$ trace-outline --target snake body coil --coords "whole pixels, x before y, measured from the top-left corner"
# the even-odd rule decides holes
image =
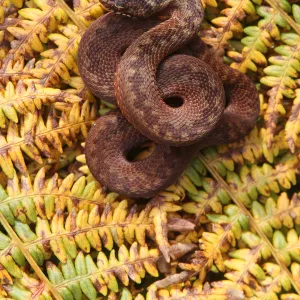
[[[259,104],[256,88],[248,77],[225,65],[206,46],[196,34],[203,17],[203,11],[200,0],[168,0],[164,1],[152,0],[102,0],[103,4],[109,9],[139,17],[149,17],[142,20],[129,18],[125,16],[109,13],[95,21],[84,34],[79,47],[78,62],[80,73],[86,84],[96,96],[111,103],[117,102],[121,110],[106,115],[98,119],[90,131],[86,144],[86,154],[87,162],[92,173],[102,184],[119,193],[134,197],[150,197],[169,185],[182,173],[192,156],[205,146],[234,142],[244,137],[253,128],[259,113]],[[145,142],[148,138],[158,143],[154,151],[148,158],[137,162],[129,161],[127,157],[129,151]],[[181,99],[180,107],[174,107],[168,103],[168,99]]]

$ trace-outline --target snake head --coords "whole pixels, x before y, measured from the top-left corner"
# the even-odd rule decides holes
[[[100,0],[100,2],[107,10],[112,11],[116,13],[123,14],[128,16],[142,18],[146,18],[163,9],[173,0]]]

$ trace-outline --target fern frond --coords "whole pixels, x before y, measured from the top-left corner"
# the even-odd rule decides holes
[[[82,150],[79,145],[75,145],[72,147],[65,146],[62,153],[57,152],[56,156],[49,158],[43,158],[42,165],[34,161],[27,164],[28,172],[30,176],[35,176],[40,169],[44,168],[48,176],[52,176],[53,174],[58,173],[61,178],[65,178],[70,173],[65,171],[65,168],[75,163],[76,157],[81,154]],[[85,175],[76,169],[75,169],[73,173],[76,173],[75,177],[80,174],[80,176]],[[1,180],[0,183],[1,185]]]
[[[269,149],[266,142],[266,130],[263,128],[258,129],[257,125],[244,140],[232,144],[215,147],[206,148],[202,152],[211,165],[212,164],[221,176],[225,176],[228,171],[234,171],[236,165],[253,164],[261,162],[265,159],[268,163],[273,163],[275,158],[280,154],[288,150],[288,146],[285,140],[285,131],[283,130],[276,134],[272,145]]]
[[[14,177],[14,165],[23,175],[28,173],[22,152],[26,153],[31,159],[42,164],[42,159],[41,154],[47,157],[52,157],[56,155],[52,150],[57,150],[62,153],[62,147],[65,143],[70,146],[78,140],[80,131],[84,137],[87,135],[87,128],[97,116],[95,103],[90,105],[87,100],[82,106],[78,104],[74,104],[70,111],[63,112],[59,119],[55,114],[55,109],[50,109],[45,123],[41,114],[36,110],[34,114],[28,113],[21,118],[21,125],[19,126],[10,120],[6,136],[2,133],[0,137],[0,148],[1,152],[0,159],[0,165],[2,169],[9,178]]]
[[[256,264],[256,256],[260,257],[260,248],[259,246],[253,249],[243,249],[237,250],[229,255],[238,258],[229,259],[226,263],[229,269],[225,276],[227,278],[241,287],[248,299],[258,299],[262,298],[269,299],[278,299],[278,295],[287,296],[284,292],[291,291],[292,287],[289,279],[279,266],[271,262]]]
[[[298,195],[294,194],[291,199],[289,199],[287,193],[283,192],[279,196],[278,198],[272,197],[267,198],[264,204],[256,201],[252,203],[252,213],[256,221],[267,236],[270,238],[273,236],[273,230],[280,229],[284,226],[291,229],[300,223],[300,200]]]
[[[225,215],[208,215],[209,220],[213,222],[213,229],[218,223],[223,233],[220,237],[217,232],[214,236],[210,231],[208,234],[204,232],[200,242],[204,242],[204,246],[199,246],[204,249],[204,253],[210,254],[214,252],[214,262],[218,271],[226,271],[224,276],[229,280],[241,287],[246,295],[247,299],[253,299],[250,297],[260,297],[268,295],[274,296],[274,292],[279,293],[283,288],[286,292],[291,290],[291,282],[289,276],[277,265],[273,262],[261,263],[271,258],[271,252],[267,244],[257,235],[249,231],[249,225],[247,217],[243,215],[237,206],[230,204],[224,208]],[[229,226],[233,244],[224,244],[224,233]],[[282,236],[276,238],[274,245],[275,254],[279,243],[281,247],[280,251],[284,250],[282,244]],[[288,255],[292,252],[287,247]],[[292,254],[296,254],[298,250],[294,250]],[[278,253],[278,258],[283,255]],[[231,236],[227,234],[227,239]],[[228,252],[228,258],[226,255]]]
[[[267,163],[260,167],[253,165],[251,167],[243,166],[240,171],[239,175],[233,172],[227,172],[226,181],[231,189],[236,193],[245,206],[250,206],[253,200],[257,200],[259,194],[265,196],[270,196],[272,192],[279,193],[280,189],[290,189],[292,185],[296,185],[296,176],[299,172],[299,162],[296,157],[287,155],[284,159],[273,167]]]
[[[29,299],[35,298],[40,299],[44,299],[53,300],[52,296],[47,286],[41,281],[34,277],[34,273],[29,275],[22,271],[22,278],[15,279],[13,283],[5,283],[2,287],[5,292],[4,296],[6,296],[5,299]],[[8,296],[12,297],[13,298],[8,298]],[[0,297],[1,295],[1,289],[0,291]]]
[[[210,30],[212,31],[212,35],[216,37],[214,38],[211,37],[207,39],[204,38],[204,41],[206,41],[213,46],[216,51],[223,51],[228,45],[228,41],[235,35],[243,33],[243,26],[241,22],[246,16],[246,14],[251,15],[255,15],[256,13],[255,8],[253,4],[250,0],[244,0],[240,1],[234,0],[223,0],[224,3],[229,6],[221,11],[220,14],[223,16],[219,16],[211,21],[217,28],[212,27]],[[261,4],[261,0],[252,1],[257,4]]]
[[[58,26],[59,33],[52,33],[48,34],[48,39],[58,46],[57,48],[49,49],[40,53],[42,58],[36,63],[35,68],[31,70],[31,73],[34,77],[39,78],[39,83],[45,87],[50,86],[60,87],[62,79],[67,84],[70,80],[70,72],[78,75],[78,68],[76,62],[77,51],[79,42],[81,37],[81,32],[80,34],[77,25],[68,24],[63,26],[61,25]]]
[[[295,262],[300,263],[300,243],[298,234],[296,230],[295,229],[291,229],[286,233],[284,234],[283,232],[279,230],[275,230],[272,239],[273,244],[277,251],[277,254],[283,261],[287,266],[290,266],[292,262]]]
[[[116,257],[116,253],[114,249],[107,255],[103,252],[98,252],[96,262],[91,255],[85,255],[80,251],[74,260],[69,258],[66,263],[58,266],[49,261],[46,265],[49,279],[54,285],[64,299],[75,296],[85,295],[90,299],[96,299],[98,293],[106,296],[109,290],[119,292],[119,281],[126,287],[132,281],[139,283],[148,273],[153,277],[158,277],[157,261],[160,257],[158,249],[153,248],[149,250],[148,246],[139,246],[136,242],[128,249],[125,245],[121,245],[118,251],[118,257]]]
[[[261,83],[271,87],[271,89],[266,93],[269,95],[268,106],[265,116],[267,131],[266,130],[267,143],[269,147],[273,141],[279,117],[286,114],[286,111],[282,103],[283,97],[291,98],[295,98],[296,95],[295,90],[297,86],[296,79],[300,70],[300,37],[294,33],[281,33],[281,40],[285,43],[275,48],[275,51],[278,55],[269,58],[270,65],[264,69],[264,72],[267,76],[261,78]],[[290,134],[290,132],[286,130],[287,138],[292,151],[296,150],[294,145],[297,135],[297,126]],[[295,129],[296,131],[296,137],[292,138]],[[290,120],[293,120],[295,115],[293,115]],[[297,119],[297,110],[296,112],[296,121]],[[286,128],[290,130],[294,128]],[[287,123],[287,126],[292,124]]]
[[[201,236],[199,240],[199,245],[200,251],[196,251],[192,258],[190,263],[179,263],[179,267],[184,270],[196,272],[200,274],[200,278],[205,278],[207,271],[212,269],[216,271],[224,272],[225,270],[223,255],[228,252],[228,250],[236,245],[236,241],[235,234],[231,226],[224,228],[218,224],[214,224],[211,231],[208,232],[204,231]],[[233,220],[232,226],[234,226],[234,222]]]
[[[95,97],[88,89],[80,76],[71,76],[68,82],[68,84],[71,88],[72,93],[75,89],[77,91],[76,95],[80,97],[84,100],[88,100],[91,102],[95,102],[97,101]],[[104,110],[104,113],[117,107],[114,105],[109,104],[105,103],[104,105],[101,100],[99,110],[99,114],[102,115],[100,111]],[[69,88],[64,91],[69,92]]]
[[[295,97],[292,108],[290,116],[285,126],[286,138],[286,140],[289,146],[290,150],[294,153],[296,149],[300,148],[300,96],[300,89],[296,89],[295,92],[296,97]]]
[[[117,198],[118,194],[114,193],[105,194],[96,182],[87,183],[85,177],[83,176],[76,180],[72,173],[62,180],[56,174],[47,180],[45,176],[45,170],[41,169],[37,174],[33,180],[28,176],[21,176],[21,181],[15,173],[14,178],[8,180],[7,189],[1,188],[1,195],[0,210],[10,224],[13,225],[17,219],[22,222],[37,222],[37,215],[41,218],[50,220],[55,214],[55,212],[59,210],[63,211],[67,208],[70,213],[74,207],[77,210],[83,209],[90,211],[96,205],[104,205],[107,203],[112,203]]]
[[[55,30],[58,24],[61,22],[65,23],[68,19],[67,15],[53,0],[47,1],[35,0],[34,3],[39,8],[32,8],[32,7],[20,9],[18,12],[22,19],[18,22],[17,26],[8,27],[7,30],[17,39],[11,42],[11,50],[9,51],[7,56],[4,60],[2,71],[6,71],[6,66],[11,60],[15,61],[19,60],[22,55],[28,60],[34,57],[34,53],[41,53],[44,49],[43,44],[48,41],[47,34]]]
[[[270,164],[265,164],[261,167],[254,165],[248,167],[245,165],[241,168],[239,174],[232,171],[227,171],[224,175],[229,186],[239,198],[246,206],[250,206],[252,202],[257,200],[259,195],[270,197],[271,193],[280,193],[280,187],[283,189],[289,189],[291,186],[296,184],[296,174],[299,174],[299,162],[296,157],[288,156],[280,164],[280,162],[273,168]],[[217,213],[221,213],[222,209],[222,205],[227,205],[230,201],[230,197],[224,188],[215,180],[211,178],[202,178],[202,189],[198,189],[196,193],[189,193],[189,198],[193,200],[193,202],[184,202],[182,205],[183,210],[188,213],[197,214],[197,219],[201,217],[201,222],[205,222],[207,218],[203,215],[209,211]]]
[[[18,61],[14,62],[15,61],[11,60],[6,63],[5,69],[4,71],[1,67],[0,72],[0,84],[7,85],[11,80],[14,85],[16,85],[19,80],[24,80],[24,82],[26,82],[25,80],[30,78],[28,85],[31,83],[32,77],[30,71],[30,70],[34,68],[34,66],[35,60],[33,59],[29,61],[25,64],[25,62],[24,57],[21,57]]]
[[[97,18],[104,14],[104,10],[98,0],[73,0],[73,8],[76,15],[85,26],[87,27]]]
[[[11,47],[10,48],[10,43],[13,39],[13,36],[8,32],[7,28],[10,26],[15,26],[17,25],[19,21],[17,18],[11,17],[9,16],[12,12],[9,6],[4,6],[8,4],[7,3],[3,3],[0,7],[0,67],[2,66],[3,60],[6,56]]]
[[[222,213],[222,203],[227,204],[230,200],[230,198],[226,192],[218,185],[216,181],[208,177],[203,179],[203,187],[196,192],[198,193],[193,194],[189,193],[189,198],[193,200],[192,202],[185,202],[182,204],[182,208],[185,212],[197,215],[197,219],[200,218],[198,222],[205,223],[207,220],[205,214],[211,211],[218,213]]]
[[[21,268],[25,266],[26,263],[25,258],[19,248],[15,246],[9,237],[0,231],[0,296],[1,294],[1,287],[5,284],[13,284],[13,279],[18,278],[23,278],[23,273]]]
[[[7,227],[8,224],[0,213],[1,222],[8,231],[10,237],[1,232],[0,233],[0,249],[4,250],[0,252],[0,296],[6,299],[12,299],[6,297],[10,296],[14,299],[19,299],[23,297],[30,297],[30,295],[35,294],[40,299],[37,295],[41,294],[50,297],[48,290],[51,289],[50,283],[40,270],[36,268],[35,262],[30,264],[39,276],[39,278],[35,278],[35,274],[30,274],[30,272],[26,272],[29,266],[27,262],[32,260],[32,257],[28,256],[28,252],[24,250],[23,246],[10,227]],[[51,290],[55,296],[56,295],[56,291]]]
[[[280,31],[279,27],[290,29],[288,24],[278,11],[267,6],[261,6],[256,7],[256,12],[261,18],[256,26],[252,26],[244,28],[244,32],[249,35],[241,40],[244,47],[241,53],[234,51],[228,51],[227,55],[235,61],[230,66],[244,73],[249,69],[255,72],[257,71],[257,65],[263,66],[267,66],[267,60],[265,55],[269,49],[274,47],[273,39],[276,40],[280,40]],[[291,10],[289,3],[285,0],[281,0],[279,1],[285,4],[284,9]]]
[[[299,250],[300,252],[299,244],[299,240],[298,234],[295,229],[291,229],[284,235],[282,231],[278,230],[275,231],[272,238],[272,242],[271,246],[276,256],[280,261],[284,263],[285,266],[290,266],[294,262],[299,263]],[[243,241],[253,250],[259,245],[263,247],[267,246],[265,242],[264,242],[255,234],[251,232],[246,232],[242,237]],[[266,259],[270,257],[271,252],[262,253],[262,258]],[[265,269],[269,265],[265,264]],[[285,273],[285,277],[286,276],[290,275]],[[281,269],[280,266],[275,267]],[[291,279],[292,277],[288,278]]]
[[[22,81],[18,81],[16,88],[12,82],[8,82],[5,89],[0,90],[0,127],[4,128],[6,124],[6,120],[8,119],[13,122],[18,123],[18,113],[22,115],[29,113],[33,114],[36,109],[41,110],[44,104],[53,103],[56,108],[61,108],[67,110],[71,110],[72,104],[80,102],[82,100],[77,96],[58,89],[50,88],[44,88],[38,87],[34,84],[32,84],[27,88]]]
[[[141,245],[145,245],[146,232],[154,239],[154,230],[153,221],[145,211],[137,212],[137,207],[134,206],[129,209],[127,201],[124,200],[119,203],[115,203],[112,205],[108,203],[100,209],[97,205],[89,212],[85,210],[80,210],[76,212],[75,207],[68,216],[64,217],[62,210],[57,210],[50,223],[45,219],[37,218],[36,231],[38,238],[26,245],[30,248],[32,244],[42,243],[44,245],[49,244],[49,247],[61,262],[65,263],[68,256],[75,258],[78,252],[77,249],[89,254],[92,248],[100,252],[104,246],[107,250],[112,250],[114,244],[119,246],[123,245],[125,241],[130,244],[137,242]]]
[[[64,264],[68,257],[75,258],[79,250],[89,254],[93,248],[100,252],[104,246],[107,250],[112,250],[115,244],[119,247],[125,243],[132,244],[136,242],[142,246],[146,245],[146,236],[158,241],[165,239],[164,235],[159,229],[158,222],[161,217],[156,210],[152,211],[146,209],[138,212],[136,205],[129,207],[127,199],[109,204],[114,198],[108,195],[101,201],[94,196],[100,193],[91,183],[87,185],[81,196],[81,201],[87,203],[89,199],[91,204],[86,204],[80,203],[79,206],[85,206],[87,209],[80,209],[75,205],[72,206],[72,201],[78,201],[79,197],[75,200],[74,192],[74,188],[78,188],[82,181],[79,178],[71,190],[72,195],[64,196],[70,214],[65,215],[62,209],[55,209],[55,214],[51,216],[51,221],[38,217],[34,220],[36,236],[27,225],[15,220],[15,229],[20,238],[25,244],[31,250],[37,246],[43,245],[45,254],[44,258],[50,257],[52,253]],[[55,206],[57,206],[58,197],[62,198],[59,192],[54,191],[45,195],[41,192],[39,196],[52,201],[53,207],[56,198]],[[174,227],[170,226],[170,231],[175,231],[188,230],[186,222],[181,222]],[[168,222],[164,219],[164,223],[168,233]],[[161,249],[165,244],[157,242]],[[32,193],[30,198],[34,199]],[[29,236],[33,238],[28,239]]]
[[[147,295],[147,299],[158,299],[154,297],[157,295],[159,300],[174,300],[179,299],[202,300],[212,300],[219,299],[217,300],[237,299],[245,299],[244,294],[241,288],[237,285],[232,282],[228,281],[216,281],[211,284],[207,282],[204,284],[202,280],[198,279],[193,282],[187,281],[182,284],[173,285],[168,288],[160,288],[154,294],[155,288],[151,286]]]
[[[294,19],[296,23],[300,24],[300,6],[297,4],[293,4],[292,7],[292,12]]]
[[[9,2],[13,5],[18,8],[21,8],[23,6],[24,0],[9,0]]]

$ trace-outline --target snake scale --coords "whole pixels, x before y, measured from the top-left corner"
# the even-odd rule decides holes
[[[94,95],[105,101],[118,104],[119,109],[100,117],[92,127],[86,141],[86,155],[87,163],[94,177],[106,187],[121,194],[132,197],[150,197],[173,183],[184,170],[193,156],[201,149],[207,146],[235,142],[247,135],[254,125],[259,115],[259,102],[256,88],[248,77],[224,64],[221,59],[205,44],[197,34],[204,15],[201,0],[100,0],[104,7],[112,11],[97,19],[85,32],[80,43],[78,53],[78,64],[80,73],[85,83]],[[130,161],[127,156],[130,151],[148,140],[154,141],[156,146],[152,154],[143,161]],[[176,99],[176,106],[172,101]]]

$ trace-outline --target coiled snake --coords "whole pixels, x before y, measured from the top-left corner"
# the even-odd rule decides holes
[[[203,8],[200,0],[100,0],[108,10],[114,10],[96,20],[88,29],[83,36],[79,46],[78,63],[80,74],[90,90],[101,99],[111,103],[117,103],[120,109],[99,118],[91,129],[86,141],[86,156],[88,165],[95,178],[112,190],[131,197],[151,197],[174,182],[184,170],[191,158],[203,147],[234,142],[244,137],[253,127],[259,114],[259,103],[256,88],[248,77],[224,64],[201,40],[197,34],[203,18]],[[156,142],[156,147],[151,155],[142,161],[129,161],[126,156],[131,149],[139,146],[149,139]],[[130,18],[122,14],[130,15],[137,18]],[[177,102],[176,108],[172,100]]]

